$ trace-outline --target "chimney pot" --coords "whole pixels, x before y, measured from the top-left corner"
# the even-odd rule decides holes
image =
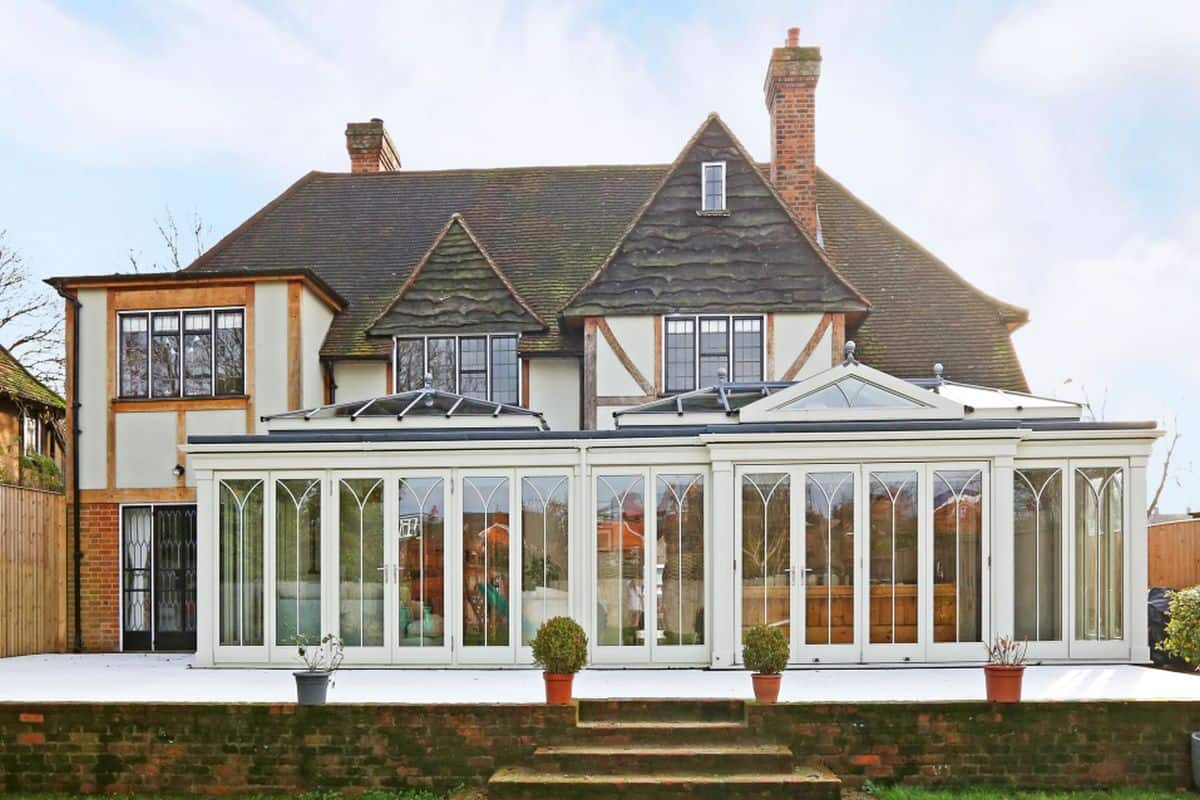
[[[787,30],[786,47],[795,47],[799,46],[799,39],[800,27],[792,27]]]

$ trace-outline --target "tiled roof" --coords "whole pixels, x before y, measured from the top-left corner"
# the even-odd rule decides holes
[[[522,336],[522,352],[581,352],[579,337],[567,338],[559,331],[557,311],[602,262],[665,172],[667,165],[546,167],[359,174],[310,173],[187,269],[225,271],[311,268],[348,302],[346,310],[337,316],[323,346],[321,355],[335,357],[384,357],[390,354],[390,339],[367,336],[366,331],[388,305],[453,213],[460,213],[498,267],[549,328],[546,333]]]
[[[561,329],[560,311],[611,253],[673,165],[542,167],[359,174],[311,172],[196,261],[188,270],[254,273],[310,269],[347,301],[345,310],[337,315],[322,348],[322,356],[384,358],[392,352],[389,337],[367,335],[454,214],[460,213],[484,251],[547,328],[521,337],[522,353],[581,353],[581,335]],[[839,274],[872,304],[862,322],[849,331],[864,362],[900,377],[927,377],[934,362],[943,362],[948,379],[1020,391],[1029,389],[1008,332],[1028,318],[1023,310],[985,295],[826,174],[819,172],[818,195],[823,247]]]
[[[31,401],[53,408],[65,410],[65,403],[62,398],[30,374],[20,362],[5,348],[0,345],[0,392],[22,400]]]

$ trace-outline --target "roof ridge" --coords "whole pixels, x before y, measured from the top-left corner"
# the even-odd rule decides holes
[[[470,167],[418,170],[406,169],[368,173],[312,170],[308,175],[314,175],[319,178],[362,178],[375,180],[398,179],[415,176],[533,171],[600,171],[641,170],[650,171],[663,169],[673,166],[669,163],[624,163],[602,164],[593,163],[576,165],[566,164],[538,165],[524,165],[493,167]]]
[[[992,305],[1012,314],[1013,320],[1023,324],[1029,321],[1029,313],[1027,309],[1004,301],[986,292],[979,288],[926,247],[893,223],[872,205],[863,200],[842,183],[818,166],[817,174],[823,177],[865,211],[924,255],[954,279]]]

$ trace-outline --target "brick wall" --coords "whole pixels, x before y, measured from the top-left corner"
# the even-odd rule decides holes
[[[300,708],[291,705],[29,704],[0,703],[0,792],[98,792],[150,794],[294,793],[301,790],[430,786],[440,789],[484,781],[496,767],[529,763],[534,747],[572,740],[574,709],[536,705],[506,706],[332,706]],[[798,764],[824,763],[853,787],[870,778],[882,783],[987,784],[1020,787],[1145,785],[1172,789],[1188,785],[1188,732],[1200,728],[1200,703],[1141,702],[1032,703],[1003,707],[978,703],[749,706],[751,732],[792,746]]]
[[[158,705],[21,705],[0,703],[0,792],[176,794],[292,793],[313,788],[397,788],[428,785],[444,790],[466,783],[482,783],[498,766],[527,763],[537,742],[563,740],[574,720],[573,708],[542,706],[430,706]]]
[[[81,548],[83,552],[81,567],[81,598],[83,645],[85,651],[114,651],[120,648],[119,608],[120,596],[119,563],[119,509],[117,504],[107,503],[81,504]],[[74,601],[69,597],[69,638],[74,636]],[[73,598],[73,575],[70,571],[73,565],[68,563],[68,580]],[[73,540],[73,533],[68,530],[68,541]]]
[[[961,703],[749,706],[749,722],[769,733],[772,740],[791,745],[799,763],[823,763],[851,786],[860,786],[868,779],[881,783],[911,783],[945,785],[989,784],[1019,788],[1139,786],[1178,788],[1190,786],[1189,733],[1200,728],[1200,702],[1132,702],[1024,703],[1005,706],[966,702]]]

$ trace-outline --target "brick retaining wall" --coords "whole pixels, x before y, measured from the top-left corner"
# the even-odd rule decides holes
[[[496,767],[529,763],[535,746],[563,742],[573,737],[574,709],[531,705],[481,706],[329,706],[304,709],[289,705],[35,704],[0,703],[0,791],[136,793],[287,793],[312,789],[381,788],[427,785],[442,789],[484,781]],[[1100,702],[1092,703],[1032,703],[1004,708],[978,703],[748,706],[750,728],[793,749],[799,764],[824,763],[853,787],[867,780],[937,784],[998,784],[1029,787],[1145,785],[1172,788],[1187,786],[1189,775],[1187,732],[1200,728],[1200,703]]]

